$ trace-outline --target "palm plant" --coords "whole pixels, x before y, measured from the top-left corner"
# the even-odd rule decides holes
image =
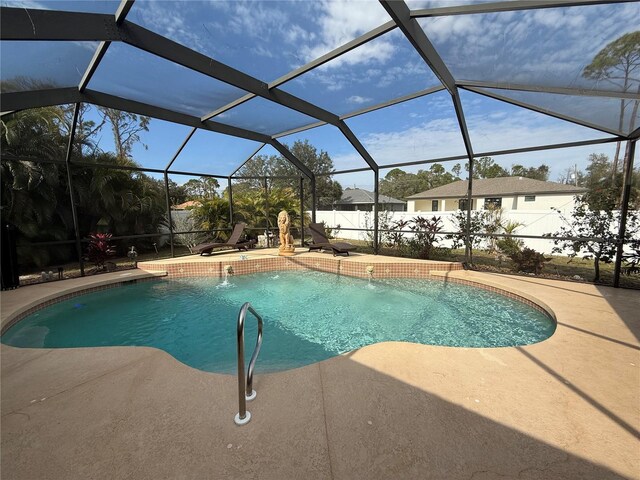
[[[254,191],[245,192],[234,198],[234,213],[250,227],[266,229],[267,225],[267,205],[265,201],[265,195],[264,191],[260,190],[258,192]],[[269,222],[273,225],[277,224]]]
[[[72,236],[72,219],[68,194],[66,187],[66,172],[64,167],[54,163],[39,163],[17,160],[1,163],[1,182],[2,214],[4,220],[14,224],[17,228],[19,242],[30,242],[46,240],[66,240]],[[63,161],[66,149],[66,140],[61,131],[64,116],[60,107],[48,107],[18,112],[1,121],[1,147],[4,155],[18,159],[35,159],[53,162]],[[43,266],[68,254],[68,247],[54,247],[47,249],[19,249],[20,264]]]
[[[199,229],[212,231],[214,230],[225,229],[229,227],[229,203],[227,199],[219,197],[213,197],[209,199],[202,201],[200,206],[194,207],[191,211],[191,216],[194,221],[195,227]],[[220,240],[226,240],[229,235],[225,232],[218,232]]]
[[[497,249],[507,255],[519,252],[524,246],[524,242],[519,239],[509,237],[505,237],[497,240],[496,245]],[[515,221],[509,220],[503,227],[504,233],[507,235],[513,235],[517,229],[523,225],[522,223]]]

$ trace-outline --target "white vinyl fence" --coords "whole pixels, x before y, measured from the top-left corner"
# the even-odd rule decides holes
[[[525,235],[540,236],[546,234],[552,234],[558,231],[563,224],[561,214],[554,211],[544,210],[546,211],[507,211],[502,214],[503,223],[510,221],[517,222],[524,224],[513,233],[517,235]],[[342,228],[333,234],[339,238],[365,240],[369,239],[366,232],[346,230],[348,228],[373,228],[373,217],[372,212],[360,211],[316,211],[316,222],[324,222],[327,227],[340,227]],[[453,232],[458,231],[453,220],[454,212],[381,212],[388,217],[390,223],[401,219],[407,221],[419,216],[430,218],[436,216],[442,218],[443,232]],[[554,245],[552,240],[540,239],[521,239],[526,246],[549,255]],[[450,247],[452,242],[442,237],[437,246]],[[570,211],[562,212],[566,218],[570,218]],[[410,238],[411,234],[405,234],[405,238]]]

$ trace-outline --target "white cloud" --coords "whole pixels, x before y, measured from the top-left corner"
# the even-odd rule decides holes
[[[390,19],[379,2],[369,1],[350,2],[330,0],[315,3],[318,9],[318,17],[316,21],[319,27],[318,42],[303,47],[303,51],[308,62],[348,42],[386,22]],[[375,62],[384,63],[390,58],[394,50],[392,43],[388,40],[378,39],[373,46],[371,42],[348,53],[330,62],[323,68],[334,68],[343,64],[351,65],[375,63]]]
[[[382,88],[387,87],[395,83],[400,83],[409,76],[420,76],[430,78],[434,84],[439,83],[429,68],[420,58],[418,61],[409,61],[402,65],[395,66],[385,69],[378,82],[377,87]]]
[[[474,150],[479,153],[484,152],[600,138],[603,134],[565,122],[557,121],[536,113],[524,110],[519,110],[509,114],[500,112],[489,114],[479,112],[468,114],[466,118]],[[458,124],[454,117],[427,120],[411,126],[397,127],[392,130],[388,125],[380,123],[368,126],[371,132],[358,137],[377,163],[382,165],[386,164],[425,160],[465,154],[463,143]],[[588,154],[592,152],[609,151],[608,146],[597,145],[578,149],[562,149],[495,157],[495,161],[508,168],[513,162],[529,166],[537,166],[544,163],[551,167],[550,179],[554,180],[566,168],[575,164],[584,165]],[[356,153],[334,156],[334,162],[342,168],[351,168],[361,166],[361,159]],[[415,112],[411,112],[406,115],[417,120],[425,116]],[[428,168],[427,164],[418,166],[414,170]],[[446,169],[457,162],[447,162]]]
[[[176,14],[166,2],[147,2],[144,9],[137,9],[128,16],[129,20],[146,25],[152,30],[170,38],[184,45],[202,52],[208,52],[208,41],[213,35],[204,24],[201,25],[204,31],[199,30],[194,30],[191,25],[185,25],[189,15],[186,10]],[[185,3],[185,8],[188,8],[189,3]]]
[[[439,121],[425,123],[419,126],[402,131],[371,134],[360,138],[372,157],[380,164],[386,164],[458,155],[464,155],[461,138],[456,122]],[[579,127],[568,124],[560,127],[556,124],[542,124],[532,127],[530,123],[523,118],[519,118],[514,124],[513,117],[494,122],[479,118],[471,119],[474,128],[491,129],[500,134],[487,137],[477,133],[471,137],[476,151],[495,151],[520,146],[560,143],[580,138]],[[538,166],[543,163],[551,167],[549,180],[554,181],[568,168],[576,164],[584,171],[589,153],[605,153],[612,157],[615,144],[599,145],[497,156],[493,159],[505,168],[510,168],[512,164],[520,164],[526,167]],[[362,167],[364,163],[356,153],[345,155],[333,156],[334,162],[343,169]],[[366,172],[362,174],[353,174],[358,177],[350,179],[351,183],[371,184],[370,175]],[[429,169],[429,164],[401,167],[404,171],[415,172],[420,169]],[[465,159],[456,161],[446,162],[442,165],[448,170],[456,163],[465,163]],[[582,135],[586,139],[593,139],[600,136],[595,132],[591,135]],[[336,180],[341,181],[341,177],[337,175]],[[479,149],[476,145],[485,148]]]
[[[346,102],[357,104],[361,104],[366,103],[371,101],[372,99],[368,97],[364,97],[356,95],[349,97]]]
[[[227,25],[234,33],[239,34],[247,35],[254,38],[259,38],[272,35],[275,33],[282,33],[284,36],[285,31],[291,30],[292,24],[290,16],[284,9],[274,8],[272,2],[254,2],[239,1],[231,3],[232,7],[232,14],[227,17]]]
[[[592,82],[582,78],[582,71],[600,49],[627,31],[637,30],[637,23],[631,19],[640,17],[640,5],[631,3],[559,8],[489,14],[465,15],[419,19],[419,22],[456,78],[562,86],[590,86]]]
[[[297,25],[293,24],[285,33],[285,38],[287,42],[293,45],[297,45],[301,42],[312,42],[316,37],[316,33],[308,31]]]

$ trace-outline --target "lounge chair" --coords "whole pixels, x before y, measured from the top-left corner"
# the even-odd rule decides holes
[[[338,254],[344,254],[349,255],[349,251],[353,250],[357,247],[347,242],[330,242],[326,235],[324,225],[320,223],[311,223],[309,226],[309,230],[312,236],[313,243],[309,245],[309,252],[315,250],[332,249],[334,257]]]
[[[213,249],[227,247],[246,251],[250,246],[256,244],[255,240],[244,241],[242,242],[239,241],[246,226],[246,223],[239,223],[234,226],[234,228],[232,233],[227,242],[213,242],[196,245],[192,250],[195,253],[199,253],[201,256],[207,254],[207,255],[211,254]]]

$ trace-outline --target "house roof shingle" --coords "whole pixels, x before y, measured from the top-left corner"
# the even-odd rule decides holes
[[[341,199],[335,203],[339,205],[342,204],[372,204],[374,201],[374,193],[369,191],[357,188],[346,188],[343,192]],[[387,196],[379,194],[378,203],[383,204],[405,204],[407,202]]]
[[[496,177],[498,178],[480,179],[474,179],[472,188],[473,190],[473,197],[498,196],[504,196],[520,194],[559,194],[582,193],[587,190],[584,188],[552,182],[541,181],[524,177]],[[419,199],[446,198],[462,198],[467,194],[468,180],[461,180],[406,197],[412,200]]]

